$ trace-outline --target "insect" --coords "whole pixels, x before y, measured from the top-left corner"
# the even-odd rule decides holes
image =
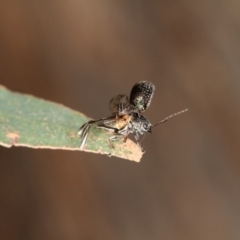
[[[120,94],[111,99],[109,103],[109,108],[112,114],[111,116],[97,120],[92,120],[88,122],[81,126],[78,133],[81,137],[80,149],[84,148],[88,135],[90,128],[94,126],[113,132],[113,135],[109,138],[109,142],[110,146],[114,149],[113,141],[120,139],[127,140],[129,134],[133,134],[135,138],[137,144],[143,153],[146,150],[142,147],[141,142],[145,135],[145,133],[152,133],[152,128],[160,124],[167,122],[169,118],[180,114],[187,111],[188,109],[175,113],[171,115],[159,122],[153,125],[142,113],[150,106],[153,95],[154,95],[155,87],[151,82],[146,81],[142,81],[135,84],[132,89],[130,95],[130,100],[126,95]]]

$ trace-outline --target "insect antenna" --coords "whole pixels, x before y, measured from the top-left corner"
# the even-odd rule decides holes
[[[180,111],[169,116],[157,123],[152,126],[153,127],[154,127],[160,124],[167,122],[168,120],[169,119],[173,117],[183,113],[189,110],[187,109]]]

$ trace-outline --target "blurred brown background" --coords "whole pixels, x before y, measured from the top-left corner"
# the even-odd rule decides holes
[[[3,0],[0,4],[0,83],[12,90],[35,95],[42,98],[61,103],[95,118],[108,116],[108,100],[118,93],[129,93],[135,83],[142,80],[148,80],[156,84],[156,92],[152,103],[145,115],[154,123],[175,112],[187,108],[191,110],[154,129],[154,134],[146,137],[142,145],[148,150],[139,164],[120,159],[80,152],[41,150],[22,148],[0,149],[0,239],[68,240],[87,239],[120,240],[124,239],[139,240],[154,239],[175,240],[215,240],[240,240],[240,128],[239,124],[240,116],[239,108],[240,98],[240,5],[238,1],[229,0],[221,1],[206,0],[200,1],[119,1],[101,0],[77,1]]]

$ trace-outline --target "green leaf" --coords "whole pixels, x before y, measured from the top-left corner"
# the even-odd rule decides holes
[[[7,147],[16,146],[23,146],[33,148],[58,149],[71,150],[79,150],[80,143],[80,139],[77,133],[80,126],[90,120],[90,119],[83,114],[59,104],[37,98],[30,95],[11,92],[4,87],[0,85],[0,145]],[[105,130],[93,127],[90,131],[85,147],[83,151],[105,154],[113,153],[111,155],[139,162],[142,155],[141,151],[135,143],[128,139],[126,143],[120,140],[116,142],[114,151],[110,146],[108,140],[111,133]]]

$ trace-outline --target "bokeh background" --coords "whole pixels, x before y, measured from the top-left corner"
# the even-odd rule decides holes
[[[143,143],[147,151],[139,164],[121,159],[76,151],[36,150],[25,148],[0,148],[0,239],[68,240],[117,239],[144,240],[148,239],[183,240],[240,240],[240,114],[239,110],[240,104],[240,5],[238,1],[230,0],[218,1],[214,0],[192,1],[187,0],[131,1],[92,0],[84,1],[78,0],[58,1],[2,0],[0,4],[0,83],[12,90],[33,95],[59,103],[80,111],[93,118],[108,116],[108,100],[118,93],[129,93],[135,83],[142,80],[148,80],[156,84],[156,91],[151,105],[145,115],[154,123],[175,112],[187,108],[191,110],[154,129],[153,134],[146,137]]]

